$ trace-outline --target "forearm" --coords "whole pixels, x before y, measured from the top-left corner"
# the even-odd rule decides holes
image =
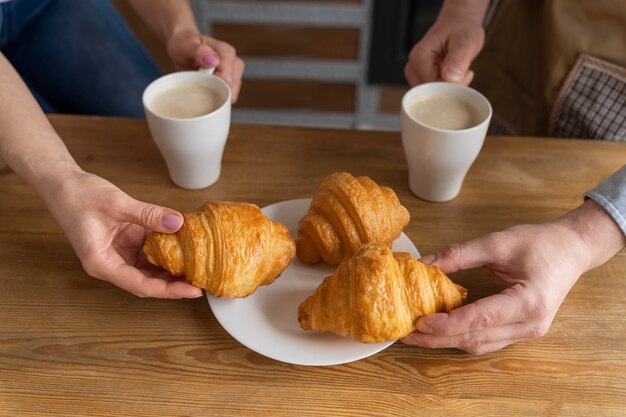
[[[444,18],[461,16],[465,19],[475,21],[481,25],[485,16],[490,0],[445,0],[439,13],[439,18]]]
[[[53,128],[26,86],[18,74],[4,56],[0,53],[0,119],[0,155],[8,165],[38,191],[45,198],[54,193],[54,189],[62,182],[64,176],[80,170],[64,144]]]
[[[165,43],[175,34],[187,31],[198,32],[198,28],[194,17],[190,7],[186,0],[130,0],[131,5],[144,22],[146,22],[162,41]]]

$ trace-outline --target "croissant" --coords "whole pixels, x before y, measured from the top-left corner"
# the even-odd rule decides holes
[[[304,263],[313,264],[323,261],[334,266],[351,256],[364,243],[380,243],[390,246],[410,220],[410,216],[406,208],[402,206],[392,188],[378,186],[373,180],[365,176],[354,178],[350,173],[333,173],[323,180],[314,195],[308,211],[299,223],[298,234],[296,242],[298,259]]]
[[[298,311],[298,319],[302,329],[330,332],[366,343],[377,343],[402,338],[414,331],[416,320],[423,315],[438,312],[448,312],[462,305],[466,298],[467,290],[451,281],[438,267],[423,264],[407,253],[392,253],[387,246],[379,244],[366,244],[359,249],[351,259],[341,263],[333,275],[325,278],[317,290],[300,305]]]
[[[244,297],[253,293],[259,286],[272,283],[287,267],[295,254],[295,244],[284,225],[268,219],[255,204],[211,201],[204,204],[195,212],[184,215],[184,224],[176,234],[150,233],[142,247],[150,263],[164,268],[175,276],[184,275],[189,282],[215,296],[234,297]]]

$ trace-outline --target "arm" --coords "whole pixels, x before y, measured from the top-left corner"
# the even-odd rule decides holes
[[[405,338],[404,342],[425,347],[454,347],[475,354],[480,354],[494,351],[521,340],[536,338],[546,334],[558,309],[570,290],[582,274],[601,265],[626,246],[626,230],[622,229],[615,218],[593,200],[589,199],[576,209],[560,218],[546,224],[517,226],[450,247],[436,254],[423,257],[422,262],[438,264],[445,273],[480,267],[486,268],[510,286],[499,294],[483,298],[446,314],[427,315],[418,320],[417,331]],[[621,220],[626,214],[626,166],[603,185],[613,183],[613,187],[606,187],[622,197],[622,205],[619,209]],[[621,182],[614,178],[621,176]]]
[[[244,67],[243,61],[237,57],[235,49],[229,44],[201,34],[196,24],[191,8],[186,0],[130,0],[131,4],[141,19],[147,23],[167,47],[168,52],[177,69],[184,70],[193,70],[203,67],[216,67],[215,75],[221,77],[231,86],[233,102],[238,98]]]
[[[484,32],[482,24],[490,0],[446,0],[443,5],[436,21],[420,41],[414,46],[409,55],[409,59],[404,70],[406,79],[411,86],[423,83],[441,80],[451,82],[456,82],[468,85],[471,81],[474,75],[470,68],[471,63],[481,50],[484,42]]]
[[[18,174],[37,190],[69,239],[83,266],[90,275],[110,282],[137,295],[171,298],[192,297],[201,295],[201,291],[182,281],[169,281],[156,278],[138,269],[139,263],[138,254],[147,230],[155,230],[167,233],[175,232],[182,225],[182,216],[173,210],[140,202],[131,198],[106,180],[81,170],[43,113],[19,76],[4,56],[0,53],[0,146],[0,157]]]

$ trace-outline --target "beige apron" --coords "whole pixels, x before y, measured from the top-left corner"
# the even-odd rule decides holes
[[[496,124],[504,131],[521,135],[530,135],[595,138],[626,141],[626,0],[501,0],[488,25],[485,47],[472,66],[477,74],[472,86],[485,94],[493,104]]]

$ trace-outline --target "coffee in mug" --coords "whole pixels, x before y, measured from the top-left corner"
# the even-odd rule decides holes
[[[435,128],[449,130],[461,130],[473,127],[481,123],[486,118],[482,110],[462,96],[451,93],[434,93],[416,97],[406,105],[408,114],[418,121],[424,124]]]
[[[156,113],[162,116],[174,118],[193,118],[208,114],[214,111],[224,103],[225,98],[217,91],[205,85],[198,83],[187,82],[174,86],[159,93],[153,98],[150,104],[151,109]]]

